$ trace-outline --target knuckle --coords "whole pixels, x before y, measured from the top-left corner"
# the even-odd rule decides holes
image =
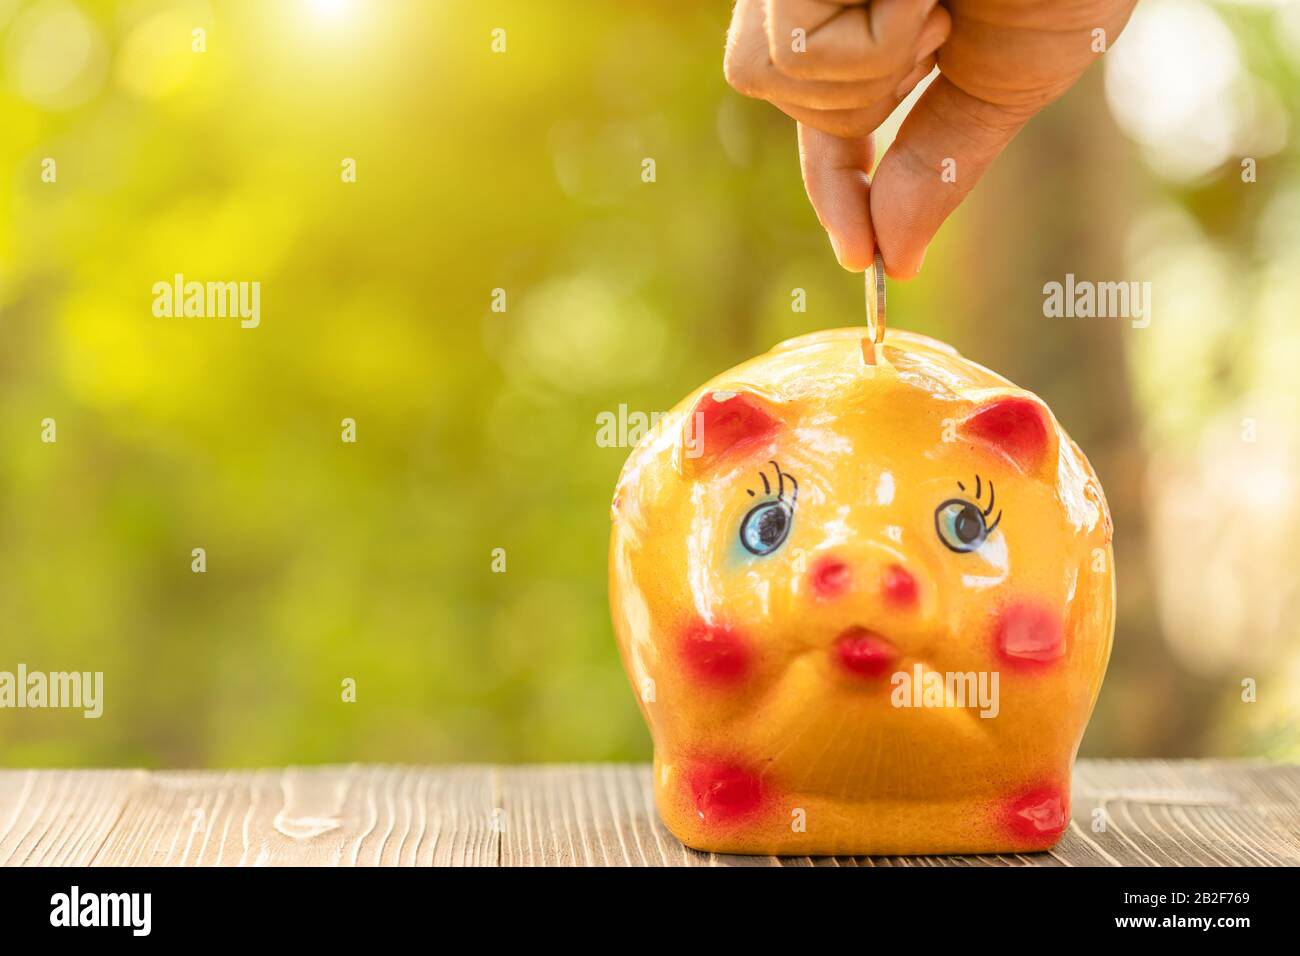
[[[803,78],[808,68],[807,60],[809,54],[799,52],[778,41],[771,46],[770,57],[774,67],[784,74],[796,78]]]
[[[724,78],[729,85],[738,92],[747,96],[754,96],[756,88],[754,68],[742,57],[730,51],[724,58],[723,68]]]

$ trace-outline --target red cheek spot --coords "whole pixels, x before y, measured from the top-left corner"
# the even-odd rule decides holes
[[[1037,669],[1061,659],[1066,652],[1062,621],[1059,614],[1043,606],[1029,603],[1018,603],[1010,606],[999,617],[995,633],[997,653],[1009,664],[1020,669]]]
[[[751,655],[749,646],[745,639],[729,627],[696,621],[685,630],[680,643],[681,658],[689,671],[697,680],[708,684],[725,685],[737,683],[745,677],[749,670]]]
[[[810,572],[810,580],[813,591],[819,598],[828,599],[837,597],[847,591],[851,583],[851,571],[848,565],[836,559],[827,557],[818,560]]]
[[[688,773],[687,781],[699,818],[707,825],[728,824],[738,822],[758,811],[764,800],[764,788],[759,776],[733,764],[718,762],[696,764]]]
[[[1070,818],[1070,804],[1068,791],[1054,786],[1042,786],[1024,793],[1008,802],[1003,809],[1003,822],[1012,833],[1036,846],[1049,847],[1053,845],[1068,826]]]
[[[915,579],[908,571],[899,565],[891,565],[885,570],[882,582],[882,593],[886,602],[900,608],[916,606],[918,593]]]

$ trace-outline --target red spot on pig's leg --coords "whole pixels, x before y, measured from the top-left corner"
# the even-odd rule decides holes
[[[731,685],[743,680],[749,671],[752,656],[748,642],[730,627],[695,621],[686,628],[680,640],[681,658],[689,673],[700,682],[716,685]]]
[[[1024,670],[1041,669],[1065,656],[1065,641],[1062,619],[1058,613],[1044,606],[1030,603],[1017,603],[1009,606],[999,616],[995,630],[996,650],[1001,659],[1014,668]]]
[[[1002,811],[1003,823],[1009,831],[1032,846],[1046,848],[1054,845],[1069,824],[1070,814],[1069,789],[1051,785],[1034,788],[1017,796],[1006,803]]]
[[[688,772],[687,783],[699,818],[707,825],[725,825],[740,822],[756,813],[764,803],[765,789],[759,776],[735,764],[720,761],[698,763]]]
[[[824,557],[816,561],[809,573],[810,584],[815,595],[822,599],[832,599],[841,595],[851,586],[852,580],[851,570],[847,564],[833,557]]]

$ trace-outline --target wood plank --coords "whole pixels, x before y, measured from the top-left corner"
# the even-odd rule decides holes
[[[0,865],[85,865],[91,863],[95,852],[120,821],[130,789],[148,779],[144,771],[7,771],[0,774]]]
[[[1031,856],[847,858],[778,858],[709,855],[684,848],[658,821],[650,794],[650,770],[643,765],[405,767],[362,765],[246,771],[0,771],[0,865],[235,865],[428,866],[1005,866],[1300,865],[1300,766],[1238,761],[1093,761],[1080,761],[1075,774],[1071,828],[1055,851]]]
[[[219,772],[73,771],[5,771],[0,778],[0,865],[496,865],[498,837],[492,831],[492,769],[354,766]]]
[[[679,866],[708,865],[709,856],[687,849],[664,828],[653,808],[648,765],[609,764],[572,766],[504,767],[499,770],[505,814],[501,864],[511,866],[597,865],[602,866]]]

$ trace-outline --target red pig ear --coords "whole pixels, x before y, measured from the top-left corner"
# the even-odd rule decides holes
[[[784,424],[767,401],[750,392],[712,391],[703,395],[683,425],[680,448],[684,472],[691,473],[728,455],[744,454],[762,445],[778,433]]]
[[[1050,464],[1054,471],[1057,443],[1056,428],[1049,411],[1040,401],[1025,395],[1012,395],[994,398],[978,406],[962,423],[960,430],[962,437],[986,447],[1024,473],[1030,473]]]

